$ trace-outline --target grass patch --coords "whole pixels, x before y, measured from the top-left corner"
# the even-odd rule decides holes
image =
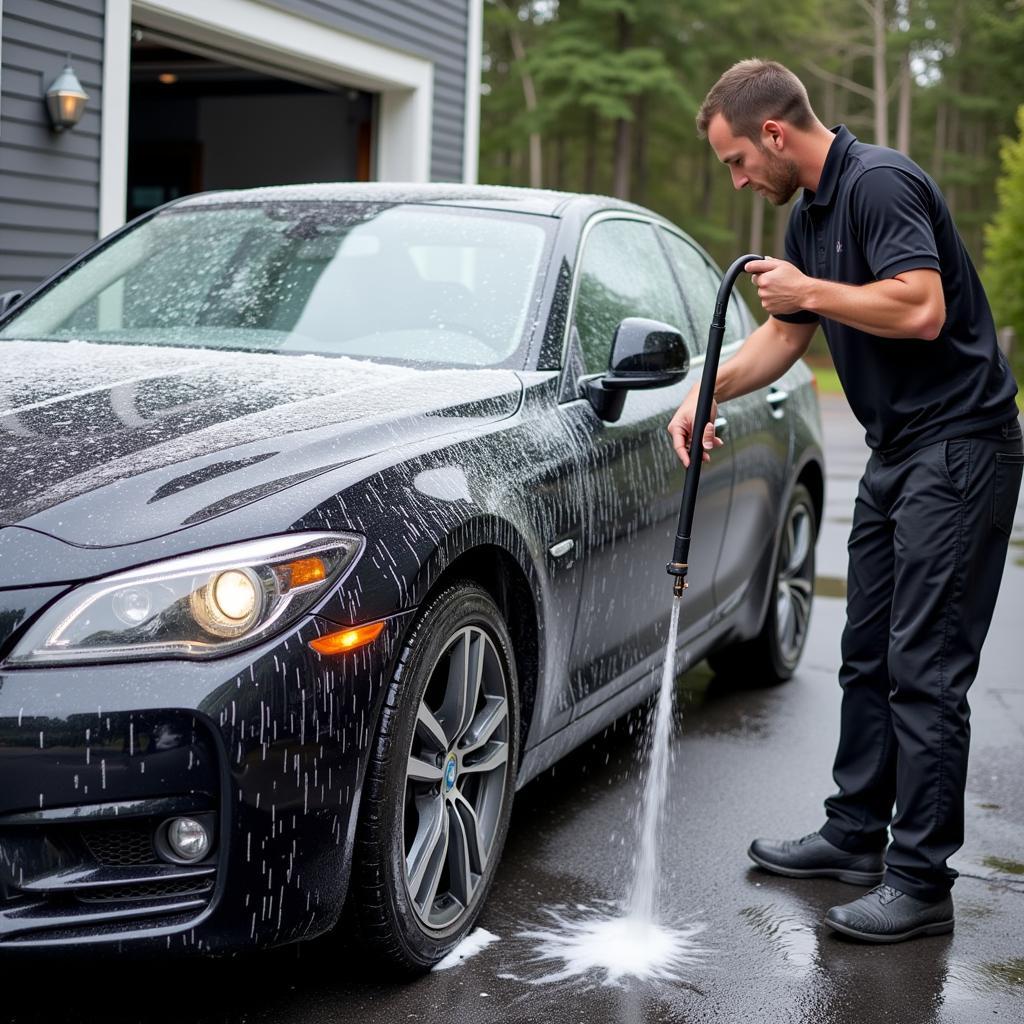
[[[820,394],[842,394],[843,390],[837,373],[834,368],[823,366],[813,366],[812,368],[817,384],[818,390]]]

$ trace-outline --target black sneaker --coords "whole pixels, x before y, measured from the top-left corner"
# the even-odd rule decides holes
[[[950,933],[954,927],[954,911],[952,898],[948,895],[937,902],[925,901],[887,885],[880,885],[851,903],[830,908],[824,919],[824,924],[843,934],[869,943],[893,943],[916,937]]]
[[[883,852],[853,854],[840,849],[829,842],[816,831],[797,840],[777,840],[755,839],[747,853],[753,861],[764,869],[787,877],[800,878],[824,877],[859,885],[870,885],[881,881],[884,873]]]

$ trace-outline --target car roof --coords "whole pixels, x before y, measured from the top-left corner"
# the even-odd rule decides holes
[[[340,182],[274,186],[200,193],[174,203],[177,208],[227,202],[316,201],[430,204],[506,210],[556,217],[563,217],[571,210],[576,214],[608,209],[619,209],[653,216],[652,212],[634,204],[611,197],[553,190],[487,185],[471,185],[456,183],[378,183]]]

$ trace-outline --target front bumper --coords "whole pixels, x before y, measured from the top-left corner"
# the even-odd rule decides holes
[[[322,933],[337,921],[344,901],[365,764],[383,691],[406,616],[388,618],[385,630],[371,646],[326,658],[310,649],[307,641],[338,626],[314,618],[265,646],[212,662],[178,661],[0,671],[0,950],[110,946],[139,949],[210,951],[280,943]],[[205,815],[215,828],[215,842],[207,858],[195,865],[170,864],[153,839],[161,824],[177,814]]]

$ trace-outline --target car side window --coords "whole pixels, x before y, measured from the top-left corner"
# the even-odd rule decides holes
[[[690,320],[692,342],[691,355],[703,354],[706,350],[708,335],[717,295],[717,285],[709,274],[709,267],[705,258],[697,248],[675,233],[661,229],[661,238],[665,241],[673,269],[676,274]]]
[[[745,338],[749,332],[747,328],[747,320],[741,309],[741,301],[734,285],[729,302],[723,339],[723,344],[728,345]],[[721,275],[716,268],[709,266],[708,271],[716,297],[721,283]]]
[[[615,329],[626,317],[644,317],[664,322],[679,329],[689,344],[687,319],[670,270],[660,249],[651,223],[632,220],[605,220],[597,223],[588,234],[581,259],[579,284],[574,316],[587,374],[602,373],[608,369]]]

